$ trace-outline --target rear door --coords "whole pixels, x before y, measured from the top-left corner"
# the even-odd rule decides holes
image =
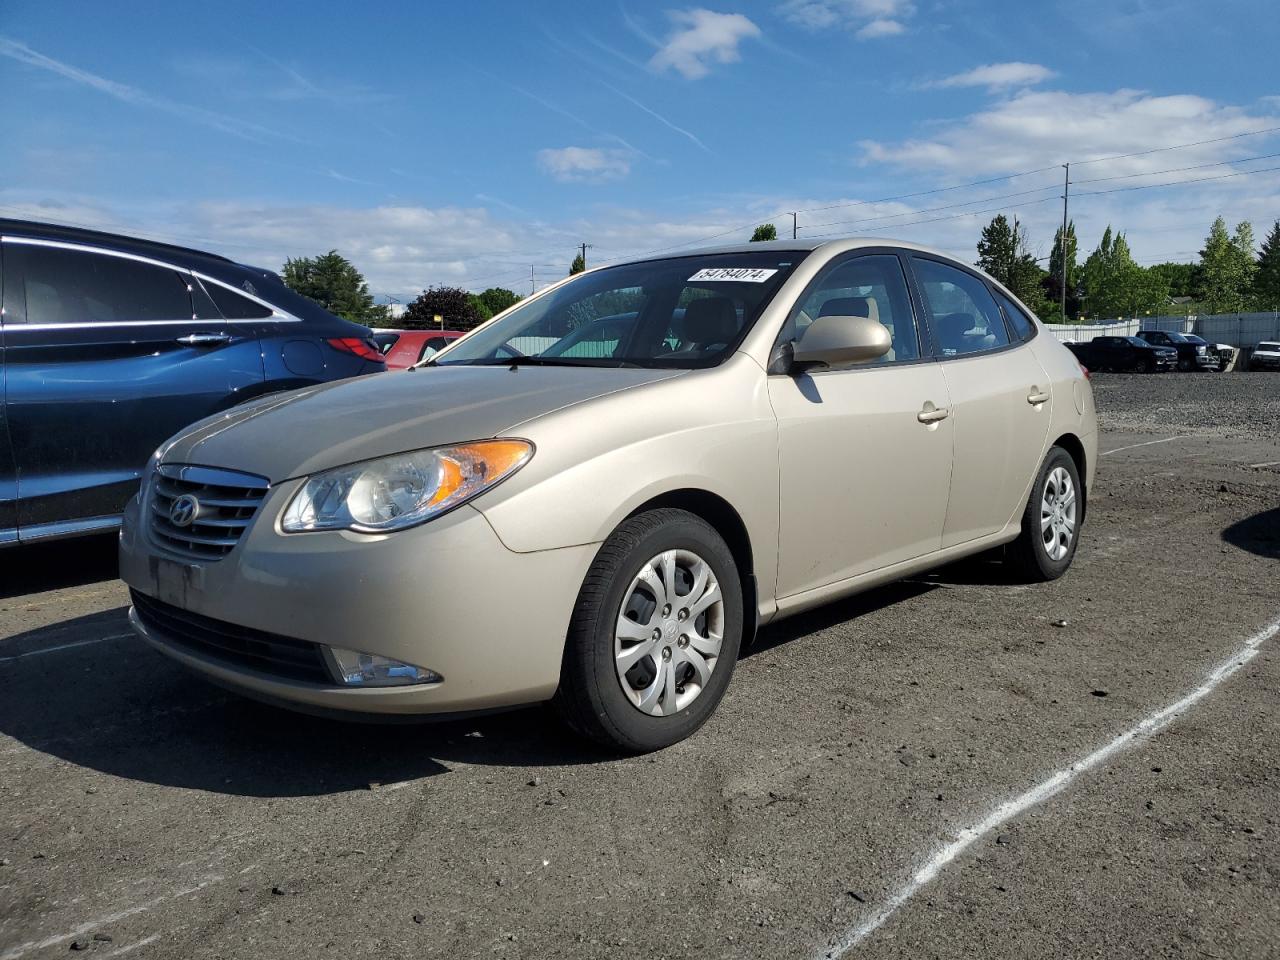
[[[946,380],[952,407],[954,449],[949,501],[942,536],[943,549],[1000,531],[1019,510],[1040,463],[1051,418],[1052,390],[1049,378],[1018,330],[1011,329],[984,278],[952,264],[923,255],[911,256],[912,269],[932,328],[935,354]],[[1036,328],[1027,321],[1032,337]]]
[[[17,477],[19,537],[24,540],[111,527],[137,487],[143,467],[156,447],[180,429],[249,395],[263,381],[263,364],[254,325],[226,321],[192,273],[146,257],[66,243],[6,237],[3,245],[6,262],[13,262],[18,287],[5,323],[7,414]]]
[[[5,374],[4,328],[7,320],[4,308],[6,293],[15,286],[6,282],[4,252],[0,244],[0,545],[17,539],[17,478],[11,450],[4,397],[6,379]]]

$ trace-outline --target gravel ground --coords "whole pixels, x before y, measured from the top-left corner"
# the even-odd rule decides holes
[[[1179,432],[1200,435],[1275,438],[1280,420],[1280,375],[1268,372],[1202,373],[1123,374],[1095,374],[1093,381],[1101,421],[1105,428],[1155,433]]]
[[[1060,582],[1029,587],[1007,582],[999,566],[982,558],[868,594],[771,627],[742,661],[719,715],[692,740],[651,757],[614,759],[567,740],[540,710],[431,726],[354,727],[249,704],[183,673],[129,637],[109,539],[8,553],[0,608],[0,960],[83,953],[138,956],[711,957],[800,958],[824,956],[862,926],[883,921],[847,951],[849,957],[1276,957],[1280,951],[1280,716],[1280,636],[1164,727],[1103,758],[1042,801],[1002,816],[999,809],[1194,690],[1280,614],[1280,376],[1095,376],[1105,453],[1076,565]],[[920,872],[956,839],[972,841],[919,883]],[[991,830],[969,834],[996,810]]]

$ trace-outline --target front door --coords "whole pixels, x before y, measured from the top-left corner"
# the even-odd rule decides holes
[[[890,329],[893,349],[878,361],[791,375],[770,375],[767,386],[779,428],[780,520],[778,598],[788,597],[934,552],[939,546],[948,497],[953,431],[947,412],[950,402],[942,371],[923,349],[900,258],[892,253],[871,253],[836,261],[817,277],[788,320],[781,340],[798,340],[810,322],[820,316],[872,317]]]
[[[147,459],[162,442],[189,424],[236,402],[264,381],[258,336],[251,325],[227,324],[188,272],[132,255],[5,237],[4,258],[17,267],[21,309],[7,309],[4,333],[8,424],[17,471],[19,535],[25,540],[113,525],[137,486]]]

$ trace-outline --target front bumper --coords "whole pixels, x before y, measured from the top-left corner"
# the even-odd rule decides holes
[[[558,684],[564,641],[580,585],[598,547],[594,544],[520,554],[506,549],[482,514],[467,505],[417,528],[377,537],[350,533],[281,534],[274,520],[298,484],[271,489],[241,541],[221,560],[201,562],[176,557],[155,542],[140,519],[138,498],[126,508],[120,541],[120,576],[133,590],[168,605],[230,625],[315,643],[341,646],[429,668],[444,677],[439,683],[390,687],[349,687],[273,676],[224,657],[199,652],[131,612],[131,623],[143,639],[185,666],[250,696],[307,709],[365,714],[430,714],[492,709],[550,699]]]
[[[1280,356],[1260,356],[1255,353],[1250,358],[1250,366],[1253,368],[1280,369]]]
[[[1196,364],[1199,368],[1206,369],[1217,369],[1221,362],[1220,357],[1216,354],[1198,354],[1196,357]]]

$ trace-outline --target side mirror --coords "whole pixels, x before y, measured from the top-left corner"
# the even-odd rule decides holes
[[[792,364],[793,369],[815,366],[854,363],[877,359],[889,352],[892,342],[889,330],[877,321],[864,317],[842,316],[824,316],[816,319],[810,324],[799,341],[795,343]]]

